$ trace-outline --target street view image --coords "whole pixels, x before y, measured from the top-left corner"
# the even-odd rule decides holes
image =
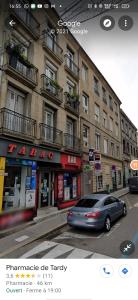
[[[137,116],[138,74],[138,45],[136,28],[138,24],[137,18],[136,1],[109,1],[76,0],[63,1],[55,0],[48,1],[6,0],[0,2],[0,258],[48,259],[52,258],[75,259],[126,258],[131,259],[138,258],[138,120]]]

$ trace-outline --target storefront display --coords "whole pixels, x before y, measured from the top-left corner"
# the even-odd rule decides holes
[[[5,176],[4,184],[3,201],[3,211],[8,211],[6,210],[13,209],[31,207],[35,207],[35,201],[36,179],[36,173],[32,174],[32,170],[36,172],[36,162],[24,160],[10,159],[6,159],[6,166],[5,171],[7,175],[8,176]],[[29,205],[29,196],[29,193],[30,194],[30,198],[31,200]]]
[[[37,213],[37,209],[43,207],[51,206],[55,206],[54,185],[55,172],[59,167],[61,170],[60,152],[45,147],[29,144],[31,143],[21,143],[17,141],[10,140],[4,139],[0,139],[0,229],[15,223],[16,222],[24,221],[33,218]]]
[[[55,196],[57,204],[57,205],[59,209],[71,206],[73,205],[79,200],[81,192],[81,181],[80,177],[81,169],[81,158],[77,156],[62,154],[61,156],[62,172],[61,172],[57,174],[55,182],[56,182],[55,187]]]

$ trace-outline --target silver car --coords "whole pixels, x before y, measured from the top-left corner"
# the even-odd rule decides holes
[[[104,228],[106,231],[110,231],[111,227],[111,223],[117,219],[121,216],[126,216],[127,212],[127,208],[125,202],[108,194],[91,194],[86,196],[85,196],[73,207],[68,211],[67,216],[67,223],[72,226],[74,227],[91,228],[96,229],[100,229]]]

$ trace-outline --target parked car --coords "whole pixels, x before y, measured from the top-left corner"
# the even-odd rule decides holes
[[[134,192],[138,192],[138,176],[132,176],[134,177],[130,177],[128,180],[129,191],[130,193]]]
[[[67,216],[67,223],[72,226],[75,227],[87,228],[100,229],[104,228],[106,231],[110,231],[112,222],[114,221],[121,216],[126,216],[127,212],[127,207],[124,201],[123,201],[108,194],[92,194],[85,196],[79,200],[77,204],[68,211]]]

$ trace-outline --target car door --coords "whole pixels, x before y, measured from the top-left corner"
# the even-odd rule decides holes
[[[122,215],[123,206],[122,202],[118,199],[114,197],[112,197],[112,201],[116,204],[115,209],[115,215],[116,213],[115,218],[117,218]]]
[[[111,196],[110,196],[106,198],[104,202],[104,210],[105,218],[108,214],[110,216],[111,220],[111,221],[115,220],[116,210],[115,205],[116,207],[116,202],[115,204]]]

